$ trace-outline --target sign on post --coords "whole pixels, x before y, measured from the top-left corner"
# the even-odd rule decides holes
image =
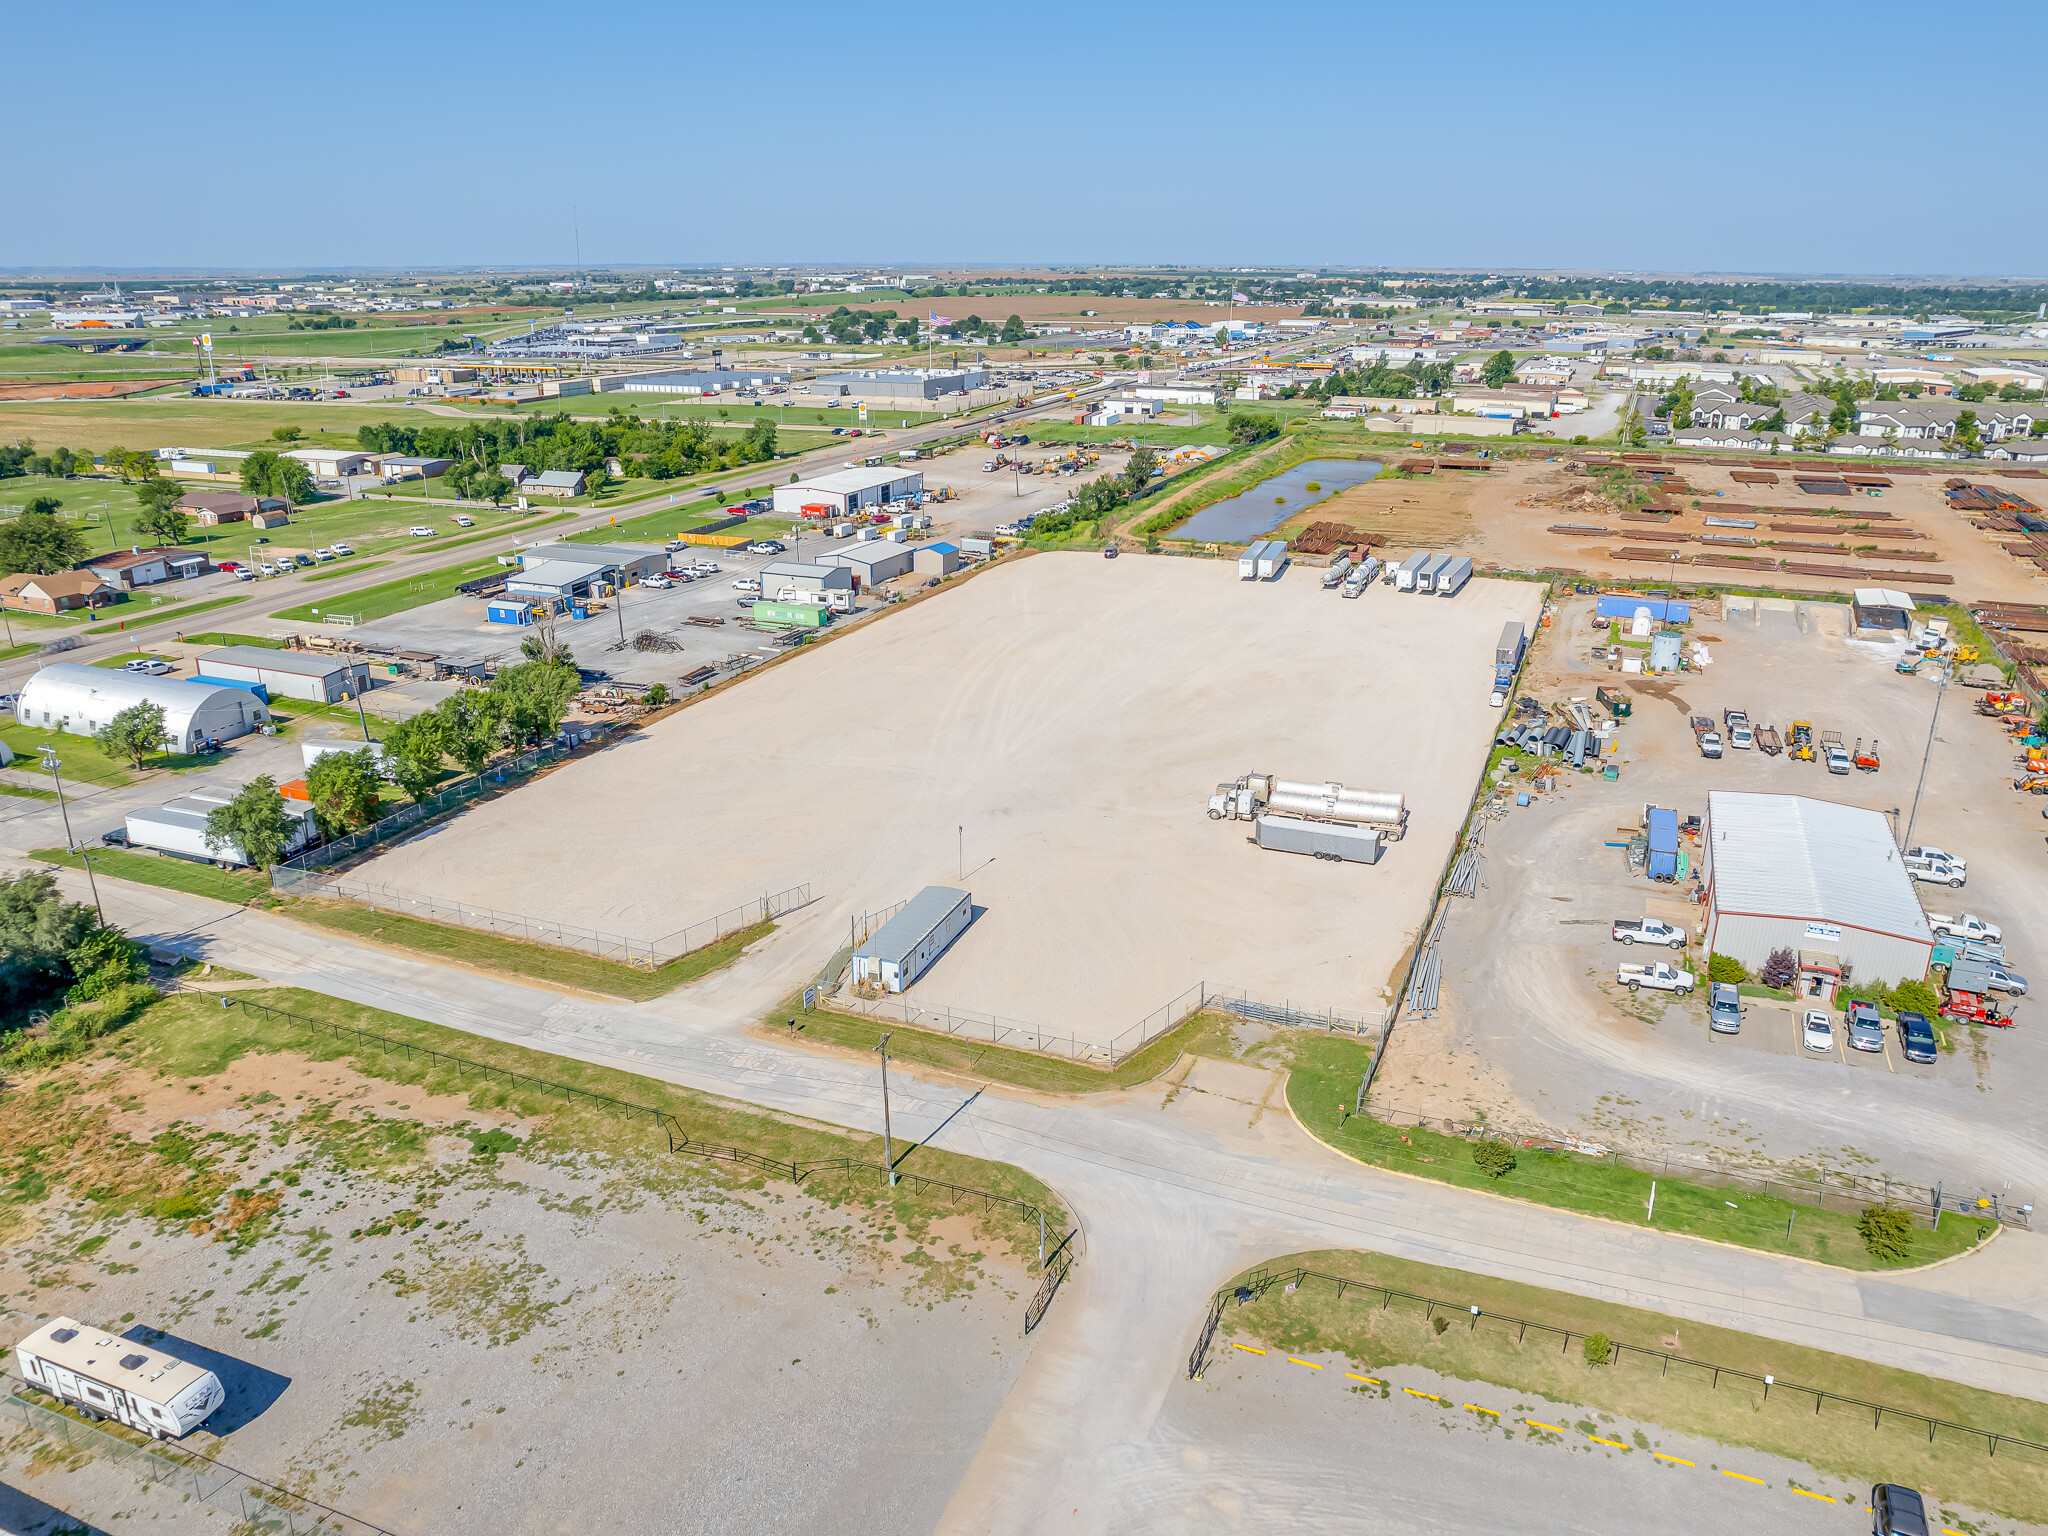
[[[806,986],[803,992],[802,997],[803,1009],[808,1012],[814,1009],[816,998],[816,985]]]

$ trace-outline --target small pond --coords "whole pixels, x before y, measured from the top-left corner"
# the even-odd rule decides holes
[[[1262,536],[1313,504],[1375,477],[1383,465],[1371,460],[1310,460],[1288,469],[1231,498],[1202,509],[1173,532],[1174,537],[1231,543]],[[1317,482],[1318,489],[1308,490],[1309,482]]]

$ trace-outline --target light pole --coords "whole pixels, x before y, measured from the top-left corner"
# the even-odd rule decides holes
[[[1904,843],[1909,847],[1931,757],[1942,700],[1950,679],[1950,668],[1944,663],[1938,683],[1936,702],[1931,716],[1927,741],[1911,811],[1909,815]]]
[[[89,852],[79,849],[74,840],[68,817],[68,807],[64,798],[60,770],[60,761],[54,748],[46,745],[40,749],[42,766],[50,772],[55,782],[66,834],[67,851],[79,852],[84,864],[101,926],[105,924],[104,915],[97,892]]]
[[[886,1046],[893,1035],[892,1031],[883,1035],[875,1048],[880,1057],[884,1115],[885,1165],[889,1184],[892,1188],[899,1181],[894,1166],[887,1077],[887,1057]]]

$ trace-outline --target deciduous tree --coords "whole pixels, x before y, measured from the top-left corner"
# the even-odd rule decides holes
[[[307,790],[316,821],[324,835],[333,838],[369,825],[379,817],[379,789],[385,778],[374,750],[367,746],[352,752],[329,752],[322,754],[307,772]]]
[[[162,750],[165,742],[166,714],[161,705],[146,700],[119,711],[94,734],[95,741],[108,756],[125,761],[138,770],[148,758]]]
[[[209,849],[224,856],[237,847],[249,864],[257,870],[266,870],[284,856],[293,828],[293,818],[287,814],[275,780],[266,774],[249,782],[230,803],[218,806],[208,814],[204,836]]]

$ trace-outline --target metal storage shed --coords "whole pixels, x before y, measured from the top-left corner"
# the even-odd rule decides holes
[[[325,656],[253,646],[228,646],[204,653],[197,661],[200,672],[228,683],[262,684],[272,696],[280,695],[329,704],[368,688],[368,663],[339,656]]]
[[[853,952],[852,976],[855,981],[872,980],[891,992],[900,992],[914,983],[968,925],[973,911],[970,892],[931,885],[907,902],[901,911]]]
[[[16,720],[23,725],[89,735],[103,727],[120,711],[143,702],[159,704],[165,712],[165,738],[172,751],[188,752],[207,739],[229,739],[245,734],[270,718],[264,703],[241,689],[70,663],[56,663],[40,669],[24,687],[16,704]]]
[[[568,599],[587,597],[596,586],[604,584],[612,571],[607,564],[589,561],[545,560],[524,568],[520,574],[506,582],[506,597],[533,596]]]
[[[1705,938],[1709,951],[1728,954],[1754,969],[1775,949],[1838,954],[1860,982],[1924,979],[1935,940],[1901,858],[1888,820],[1882,813],[1800,796],[1710,791],[1703,845],[1703,873],[1706,883]]]
[[[854,573],[855,585],[870,587],[908,572],[912,568],[914,551],[911,546],[878,541],[874,543],[846,548],[821,557],[820,563],[829,563],[848,568]]]

